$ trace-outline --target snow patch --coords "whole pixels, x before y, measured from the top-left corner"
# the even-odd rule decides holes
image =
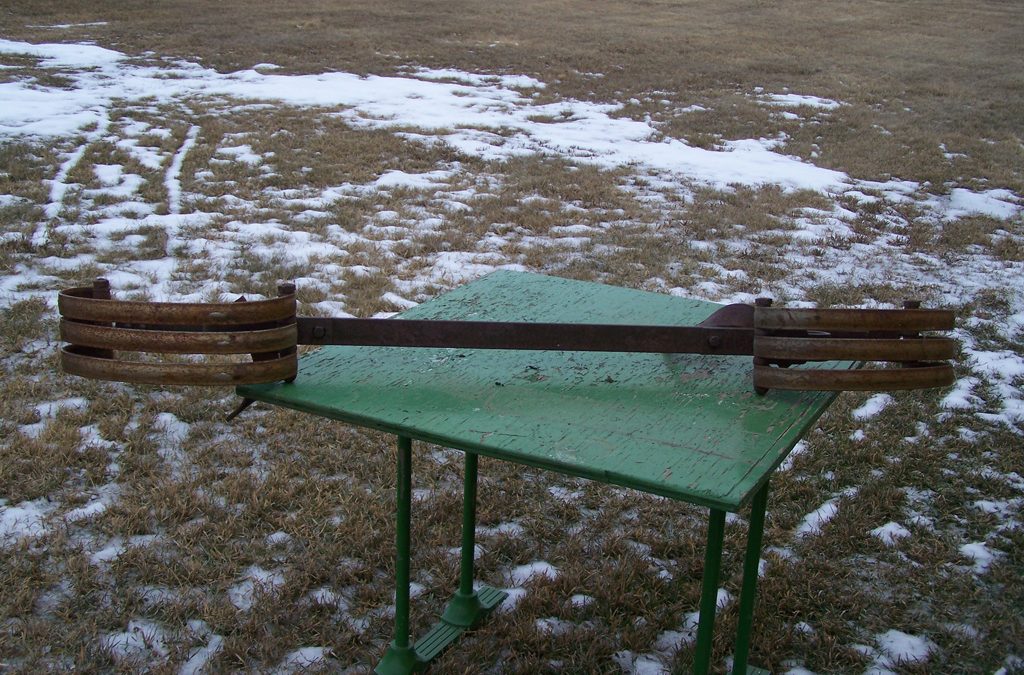
[[[337,72],[308,75],[280,75],[263,68],[224,74],[185,61],[158,67],[128,64],[123,54],[86,45],[38,45],[0,40],[0,52],[38,54],[47,59],[46,66],[76,68],[71,74],[75,89],[33,88],[27,83],[13,82],[0,89],[0,135],[71,136],[87,125],[101,123],[116,100],[132,103],[150,97],[165,100],[183,100],[196,95],[280,102],[288,105],[344,108],[337,114],[353,125],[374,128],[417,127],[428,131],[452,130],[443,139],[459,150],[490,159],[503,159],[531,153],[557,154],[606,167],[639,165],[681,176],[690,176],[716,186],[778,184],[790,189],[833,190],[849,182],[848,176],[774,152],[776,141],[746,138],[724,143],[721,149],[696,148],[674,138],[660,138],[651,123],[614,115],[621,106],[570,100],[540,105],[522,94],[521,88],[542,89],[543,83],[523,76],[497,76],[445,71],[418,71],[415,77],[362,76]],[[501,136],[483,129],[502,129]],[[812,97],[805,97],[800,105],[811,104]]]
[[[507,576],[511,584],[518,587],[524,586],[532,580],[541,579],[553,580],[557,578],[558,574],[557,568],[545,561],[536,561],[516,567],[509,572]]]
[[[169,653],[164,631],[159,625],[151,621],[139,620],[133,620],[128,623],[126,630],[118,633],[108,633],[100,639],[101,646],[109,652],[114,661],[123,666],[131,666],[143,661],[148,662],[163,660]]]
[[[960,553],[973,561],[972,569],[975,574],[980,575],[984,574],[997,559],[1004,554],[1000,551],[991,549],[983,542],[973,542],[959,546]]]
[[[920,663],[927,661],[930,653],[935,647],[934,643],[923,637],[909,634],[893,629],[875,636],[875,640],[881,653],[876,660],[879,666],[890,667]]]
[[[570,605],[577,608],[587,607],[595,602],[595,598],[585,594],[575,594],[570,597]]]
[[[228,589],[228,599],[238,609],[244,611],[251,609],[259,594],[275,592],[277,588],[284,584],[285,579],[283,571],[269,571],[257,566],[251,566],[247,571],[244,579]]]
[[[911,532],[902,525],[896,522],[889,522],[870,531],[871,535],[876,537],[888,546],[895,546],[899,540],[910,536]]]
[[[861,421],[869,419],[877,416],[887,407],[892,404],[894,399],[890,394],[884,393],[872,395],[862,406],[852,411],[851,415],[856,420]]]
[[[841,103],[834,100],[809,95],[787,94],[764,94],[759,96],[760,101],[769,105],[784,107],[806,107],[824,110],[832,110],[840,107]]]
[[[301,672],[316,668],[322,667],[329,658],[331,651],[326,647],[303,647],[287,654],[282,660],[274,672],[280,674]]]
[[[826,524],[838,513],[839,507],[839,498],[834,498],[827,501],[814,511],[806,515],[796,530],[796,536],[801,537],[820,534],[822,527]]]
[[[47,531],[45,524],[46,516],[53,507],[47,499],[41,498],[36,500],[22,502],[14,506],[8,506],[0,507],[0,548],[7,548],[23,539],[34,539],[45,535]]]
[[[535,627],[538,632],[545,635],[559,636],[571,632],[575,624],[569,621],[555,617],[548,617],[535,620]]]
[[[795,459],[806,452],[810,445],[804,440],[799,440],[794,446],[780,465],[778,471],[787,471],[791,469]]]

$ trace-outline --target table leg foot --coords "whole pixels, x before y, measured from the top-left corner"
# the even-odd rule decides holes
[[[393,642],[374,671],[379,675],[408,675],[422,670],[465,632],[496,607],[507,597],[507,592],[483,585],[479,590],[468,596],[463,596],[457,593],[450,602],[441,620],[416,642],[413,648],[399,648]],[[453,623],[449,617],[457,621],[466,623]]]
[[[431,660],[441,653],[444,649],[458,639],[462,633],[478,623],[488,613],[500,604],[507,596],[506,592],[485,585],[472,595],[466,596],[457,593],[449,603],[440,621],[431,628],[426,635],[417,640],[415,647],[418,658],[426,662]]]
[[[468,594],[458,591],[450,600],[441,617],[443,622],[456,626],[468,628],[476,624],[479,620],[507,597],[507,592],[485,586],[478,591]]]
[[[424,669],[427,663],[419,657],[414,647],[399,647],[393,641],[385,654],[373,671],[379,675],[407,675]]]

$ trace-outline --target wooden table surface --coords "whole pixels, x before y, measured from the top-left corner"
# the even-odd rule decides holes
[[[454,448],[731,511],[744,505],[835,397],[835,393],[773,391],[758,397],[751,386],[751,357],[621,353],[358,347],[330,346],[302,357],[296,382],[238,387],[242,396]],[[404,318],[677,325],[695,325],[721,306],[714,303],[526,273],[498,271],[400,314]]]

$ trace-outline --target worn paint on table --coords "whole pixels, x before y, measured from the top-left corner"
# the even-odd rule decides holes
[[[489,456],[728,510],[738,510],[756,490],[836,396],[832,393],[771,391],[763,397],[753,393],[750,357],[672,354],[355,347],[331,346],[302,357],[296,382],[239,387],[242,396]],[[719,304],[551,277],[502,270],[400,314],[404,318],[671,325],[695,325],[719,308]]]

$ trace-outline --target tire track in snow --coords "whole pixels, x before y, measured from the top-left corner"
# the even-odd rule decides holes
[[[168,212],[172,214],[181,214],[181,192],[180,175],[184,160],[190,150],[195,145],[200,129],[197,125],[192,125],[186,134],[185,139],[173,158],[171,163],[166,172],[164,182],[167,192]]]
[[[48,203],[45,209],[45,214],[48,220],[53,220],[59,216],[66,193],[70,186],[66,181],[69,174],[79,163],[91,145],[105,136],[110,126],[110,117],[105,111],[97,125],[96,129],[86,135],[85,142],[76,149],[72,153],[61,165],[51,183]],[[38,247],[45,246],[49,240],[47,223],[43,223],[32,236],[32,245]]]

